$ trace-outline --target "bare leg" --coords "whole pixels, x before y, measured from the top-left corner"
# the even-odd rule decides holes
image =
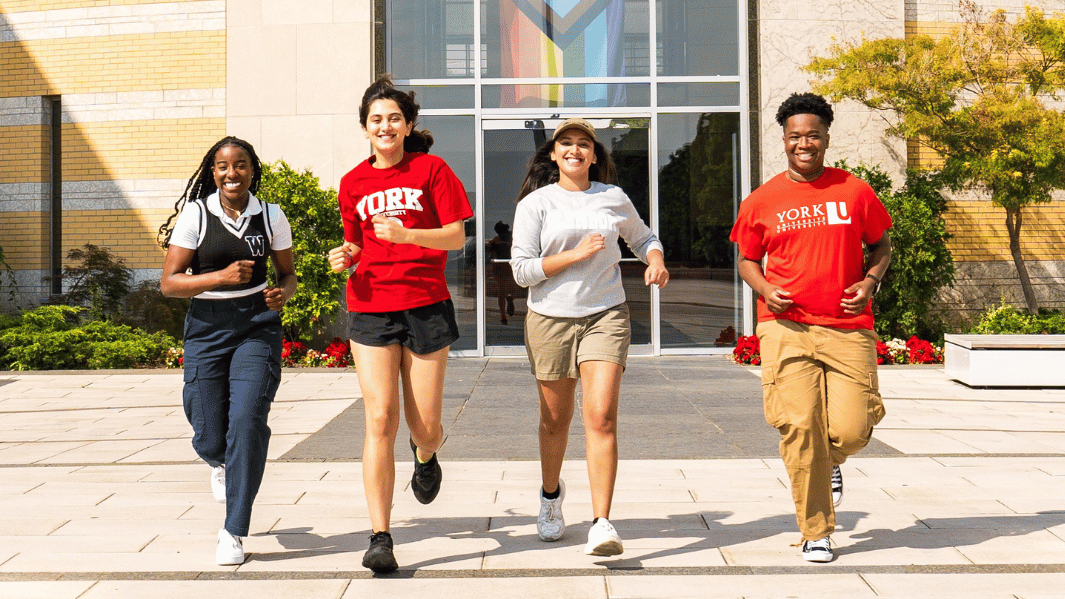
[[[554,492],[557,488],[561,468],[568,442],[569,429],[574,411],[574,396],[577,380],[572,378],[551,381],[537,380],[540,406],[539,440],[543,488],[548,493]]]
[[[591,490],[594,518],[609,518],[616,477],[618,460],[617,421],[620,387],[623,369],[619,364],[602,361],[587,361],[580,364],[583,399],[583,411],[586,439],[587,466]]]
[[[394,449],[399,423],[399,375],[403,348],[396,344],[380,347],[369,346],[352,343],[352,352],[364,403],[366,430],[362,460],[364,486],[373,532],[389,531],[395,479],[395,464]]]
[[[430,354],[418,355],[406,348],[402,348],[402,360],[400,371],[404,392],[403,400],[405,416],[413,440],[418,448],[418,458],[423,461],[429,460],[444,441],[444,433],[441,423],[443,386],[449,348],[446,347]]]

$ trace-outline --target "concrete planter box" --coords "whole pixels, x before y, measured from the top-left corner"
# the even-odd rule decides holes
[[[944,357],[944,370],[949,377],[970,386],[979,387],[1065,387],[1065,335],[960,335],[946,334],[945,338]]]

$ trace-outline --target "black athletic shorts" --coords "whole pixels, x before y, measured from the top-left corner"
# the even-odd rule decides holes
[[[393,344],[402,344],[414,353],[423,355],[434,352],[449,346],[460,337],[452,299],[446,300],[425,306],[405,310],[377,313],[350,312],[348,337],[352,342],[368,346],[381,347]]]

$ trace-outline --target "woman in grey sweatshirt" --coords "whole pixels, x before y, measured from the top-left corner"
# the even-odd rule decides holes
[[[622,540],[608,520],[616,477],[618,453],[616,424],[621,377],[625,366],[631,331],[621,276],[619,238],[624,239],[634,254],[647,264],[645,284],[663,287],[669,282],[661,243],[642,220],[626,194],[612,183],[616,169],[604,146],[597,140],[594,127],[584,119],[565,119],[556,129],[552,139],[536,152],[523,185],[515,214],[511,263],[516,283],[530,289],[524,339],[541,401],[539,435],[542,474],[541,507],[536,528],[542,541],[557,541],[566,530],[561,508],[566,486],[559,476],[568,440],[578,378],[582,385],[587,460],[594,518],[584,552],[591,555],[615,555],[623,552]]]

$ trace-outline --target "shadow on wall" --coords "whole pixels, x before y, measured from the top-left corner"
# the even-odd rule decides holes
[[[43,97],[58,97],[62,106],[60,173],[62,209],[59,230],[61,254],[89,243],[109,248],[143,279],[157,277],[164,255],[156,243],[156,230],[169,215],[186,182],[208,147],[225,134],[224,103],[225,69],[213,77],[208,90],[181,88],[203,87],[202,53],[208,51],[175,35],[162,33],[146,42],[144,35],[113,35],[87,39],[100,47],[85,50],[86,38],[56,38],[32,33],[40,30],[10,17],[18,12],[0,10],[0,93],[0,241],[20,288],[18,303],[24,307],[42,302],[49,291],[41,279],[49,271],[51,238],[50,133]],[[0,301],[12,303],[6,279]],[[218,41],[224,57],[224,33],[209,32]],[[145,59],[152,59],[154,75],[144,71]],[[203,107],[212,104],[222,106],[221,112]]]

